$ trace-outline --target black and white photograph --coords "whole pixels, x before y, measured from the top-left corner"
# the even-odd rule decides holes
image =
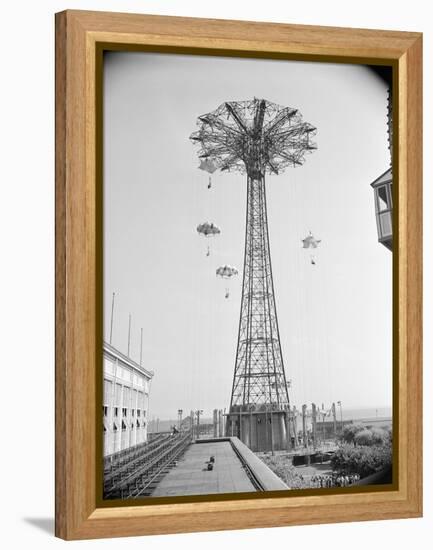
[[[352,490],[367,486],[389,486],[393,480],[393,362],[392,69],[386,66],[142,52],[105,51],[103,66],[103,333],[102,366],[103,500],[116,500],[302,490]]]

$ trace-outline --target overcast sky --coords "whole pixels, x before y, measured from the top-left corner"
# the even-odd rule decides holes
[[[144,329],[143,366],[155,372],[151,390],[150,415],[175,418],[178,408],[210,410],[229,406],[237,339],[241,295],[246,203],[246,176],[215,172],[211,191],[207,189],[207,174],[198,169],[197,149],[188,138],[196,127],[197,116],[214,110],[224,101],[260,98],[299,109],[305,121],[317,127],[317,151],[307,156],[304,166],[267,178],[268,218],[277,309],[286,377],[291,380],[290,399],[297,406],[313,402],[327,406],[339,399],[345,408],[391,406],[392,386],[392,254],[378,243],[371,182],[389,167],[386,127],[387,86],[365,66],[119,52],[106,55],[104,75],[104,339],[108,341],[112,292],[116,292],[113,345],[121,351],[127,352],[128,314],[132,314],[131,358],[140,360],[140,327]],[[230,282],[231,298],[224,299],[225,282],[215,277],[215,268],[227,263],[240,269],[238,277]],[[219,225],[223,233],[211,241],[198,237],[196,225],[207,220]],[[310,263],[310,252],[303,249],[301,241],[310,229],[322,242],[316,254],[316,266]],[[205,257],[208,241],[211,246],[211,257]]]

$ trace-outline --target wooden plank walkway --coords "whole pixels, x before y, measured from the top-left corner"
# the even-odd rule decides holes
[[[212,442],[192,444],[178,463],[162,480],[153,492],[151,497],[190,495],[245,492],[255,492],[255,488],[246,473],[238,457],[234,451],[229,441]],[[210,471],[206,468],[211,454],[215,457],[214,469]]]

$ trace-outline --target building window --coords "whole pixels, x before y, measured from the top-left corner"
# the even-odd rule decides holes
[[[143,417],[146,417],[146,410],[141,411],[143,412]]]
[[[117,432],[118,429],[116,423],[113,423],[113,431],[116,432]]]
[[[135,410],[133,408],[131,412],[132,416],[133,418],[135,414]]]
[[[122,431],[124,431],[128,428],[127,427],[123,420],[122,421]]]
[[[103,406],[103,416],[106,417],[108,416],[108,406]]]
[[[114,410],[114,416],[117,417],[118,417],[118,407],[115,407]]]
[[[136,427],[139,428],[140,428],[140,424],[138,420],[136,422]]]
[[[378,240],[388,248],[392,250],[392,186],[391,182],[386,182],[374,188],[375,196],[376,214],[378,234]]]
[[[392,185],[388,184],[378,186],[375,190],[376,194],[376,204],[378,213],[388,210],[392,210],[391,190],[391,186]]]
[[[139,410],[137,410],[137,417],[140,417],[141,411]]]
[[[386,186],[382,186],[377,189],[377,193],[378,207],[379,212],[386,210],[388,207],[388,203]]]
[[[127,408],[122,408],[122,416],[124,419],[127,415]]]

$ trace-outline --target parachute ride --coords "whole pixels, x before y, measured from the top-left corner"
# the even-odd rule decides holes
[[[208,185],[207,188],[210,189],[212,185],[212,179],[211,175],[217,170],[217,167],[213,161],[207,158],[206,159],[202,159],[200,160],[200,164],[198,168],[209,173]]]
[[[306,249],[317,249],[319,244],[321,243],[321,240],[315,238],[312,232],[310,230],[309,233],[303,240],[302,238],[303,248]],[[314,254],[310,254],[310,261],[312,265],[316,265],[316,263]]]
[[[211,237],[215,237],[215,236],[220,234],[221,230],[218,226],[211,222],[206,221],[198,225],[196,229],[199,235],[207,238]],[[210,256],[210,247],[208,244],[206,256]]]
[[[216,276],[220,277],[224,279],[229,280],[234,276],[238,275],[238,272],[237,268],[230,266],[226,264],[226,265],[218,267],[216,271]],[[225,296],[226,300],[230,296],[229,287],[226,286],[225,292]]]

